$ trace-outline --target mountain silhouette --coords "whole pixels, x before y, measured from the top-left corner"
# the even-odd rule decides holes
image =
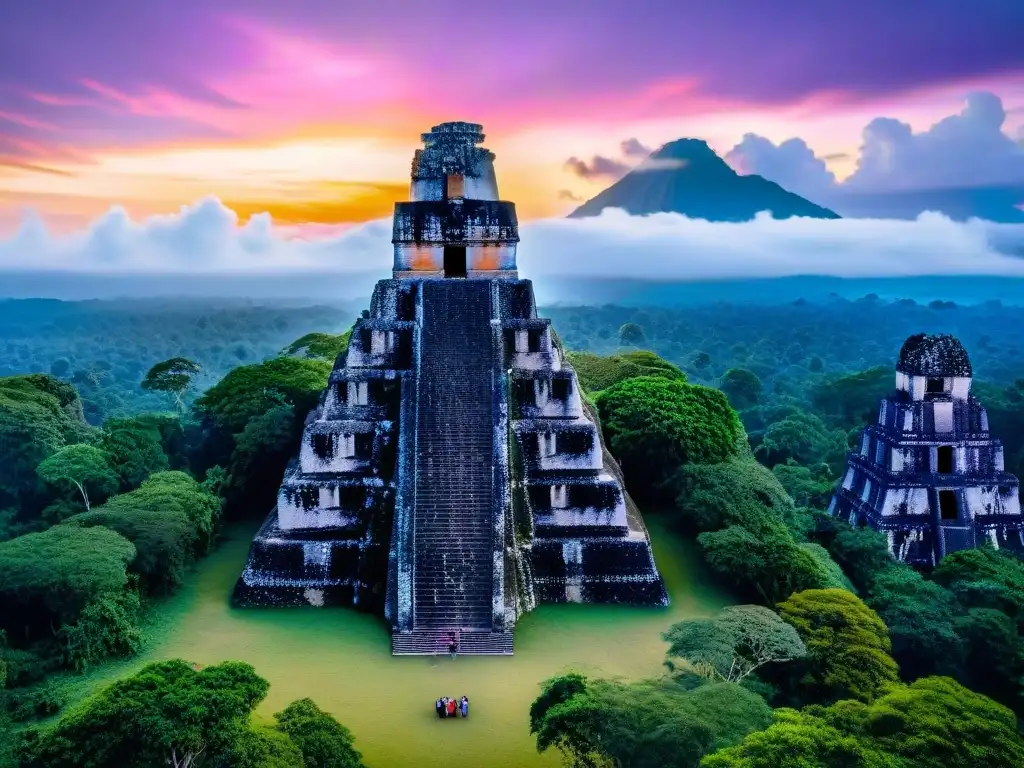
[[[737,222],[751,220],[761,211],[770,211],[773,218],[782,219],[796,216],[829,219],[841,218],[835,212],[817,205],[760,176],[736,174],[703,140],[681,139],[666,144],[621,179],[576,209],[568,216],[579,218],[599,215],[605,207],[621,208],[634,216],[662,212],[673,212],[697,219]]]

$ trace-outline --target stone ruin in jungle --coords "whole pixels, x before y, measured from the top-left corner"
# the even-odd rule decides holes
[[[538,318],[532,283],[517,276],[518,225],[514,203],[499,200],[492,153],[479,145],[485,140],[479,124],[443,123],[424,135],[412,163],[411,201],[396,203],[393,224],[394,264],[392,277],[378,281],[368,310],[355,325],[347,352],[339,357],[318,405],[307,417],[299,453],[288,466],[275,507],[256,536],[233,598],[240,605],[351,605],[382,612],[392,624],[394,654],[466,653],[511,654],[515,620],[539,602],[602,602],[665,605],[668,600],[640,514],[624,491],[621,477],[547,319]]]
[[[1005,470],[1003,444],[991,436],[986,410],[971,392],[973,370],[965,348],[954,336],[917,334],[908,338],[902,347],[896,369],[894,393],[881,401],[877,422],[864,428],[860,449],[849,457],[847,470],[828,511],[854,525],[866,525],[886,534],[893,557],[917,566],[932,567],[948,553],[983,545],[1024,551],[1024,517],[1019,506],[1019,480]]]

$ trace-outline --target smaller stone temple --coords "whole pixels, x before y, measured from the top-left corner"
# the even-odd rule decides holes
[[[964,347],[954,336],[917,334],[908,338],[902,347],[896,369],[896,392],[881,401],[877,423],[864,428],[860,450],[850,454],[847,471],[831,502],[829,513],[854,525],[867,525],[886,534],[894,557],[916,566],[931,567],[949,553],[987,543],[995,547],[1024,550],[1024,524],[1018,496],[1019,480],[1004,469],[1003,443],[990,435],[987,412],[971,393],[972,367]]]

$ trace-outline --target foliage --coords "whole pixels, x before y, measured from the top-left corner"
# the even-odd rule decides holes
[[[89,529],[60,525],[39,533],[28,534],[0,544],[0,625],[9,630],[16,625],[22,635],[25,627],[36,628],[75,622],[89,603],[105,595],[120,593],[128,583],[127,567],[135,555],[135,547],[121,535],[102,527]]]
[[[676,507],[680,520],[686,527],[701,532],[714,531],[733,525],[741,525],[754,534],[767,533],[795,515],[795,508],[792,500],[771,471],[747,457],[731,457],[724,461],[708,464],[690,464],[682,466],[676,475],[675,484],[679,491]]]
[[[878,615],[853,594],[841,589],[813,589],[796,593],[778,605],[780,616],[796,628],[807,648],[807,657],[804,663],[805,674],[801,682],[813,701],[832,701],[849,697],[867,701],[887,692],[898,680],[898,667],[890,655],[891,645],[886,627]]]
[[[750,371],[743,368],[730,368],[723,374],[719,383],[719,387],[726,395],[731,405],[740,411],[753,406],[759,402],[763,389],[763,385],[759,377]]]
[[[845,431],[872,422],[877,415],[880,400],[895,389],[893,366],[889,364],[876,366],[866,370],[831,377],[813,388],[810,394],[810,400],[816,412],[821,414],[833,426]],[[903,340],[893,346],[892,356],[896,356]]]
[[[144,768],[167,764],[180,768],[196,765],[200,759],[215,760],[231,749],[242,733],[249,728],[248,718],[256,706],[266,695],[269,686],[247,663],[227,662],[200,669],[180,659],[149,664],[133,676],[115,682],[59,719],[53,727],[29,731],[19,750],[23,768]]]
[[[995,768],[1011,768],[1024,764],[1024,741],[1018,731],[1016,717],[1009,709],[965,688],[949,678],[933,677],[919,680],[908,686],[898,688],[863,708],[862,730],[885,750],[907,760],[916,768],[973,768],[980,765]],[[850,713],[841,713],[844,719],[856,714],[860,708],[854,707]]]
[[[0,302],[0,376],[49,370],[56,360],[67,360],[71,369],[60,369],[61,378],[73,378],[83,400],[86,419],[96,425],[108,418],[167,409],[168,393],[141,389],[139,383],[150,366],[169,358],[186,357],[203,367],[183,396],[187,404],[193,391],[208,388],[233,367],[275,357],[288,342],[310,331],[344,329],[354,315],[352,307],[283,305],[278,302],[227,299],[150,298],[76,302],[33,300]]]
[[[835,725],[809,708],[800,712],[790,709],[776,709],[773,723],[768,729],[751,733],[740,744],[705,757],[700,764],[700,768],[817,768],[821,766],[835,766],[845,768],[912,768],[903,761],[887,753],[869,740]]]
[[[331,364],[323,360],[287,357],[280,357],[258,364],[241,366],[232,370],[219,382],[204,393],[196,402],[196,407],[219,427],[234,433],[241,432],[251,418],[279,405],[292,405],[303,417],[315,405],[331,371]]]
[[[1020,627],[1024,630],[1024,562],[1009,552],[982,547],[952,553],[941,560],[933,574],[933,579],[950,590],[968,604],[978,607],[988,607],[1002,611],[1017,621]]]
[[[112,497],[107,503],[88,512],[68,518],[64,525],[82,528],[105,527],[117,532],[133,543],[137,552],[129,567],[139,576],[143,590],[150,594],[165,594],[175,591],[181,584],[187,567],[199,556],[208,551],[220,518],[220,500],[185,473],[168,471],[153,474],[137,490]]]
[[[96,447],[84,444],[76,444],[64,447],[42,461],[37,468],[38,475],[45,482],[55,486],[63,486],[77,488],[87,509],[91,508],[89,490],[92,490],[94,499],[101,499],[116,491],[118,487],[118,478],[110,464],[108,454]]]
[[[136,554],[133,545],[117,533],[103,528],[89,530],[57,525],[43,532],[24,535],[0,544],[0,628],[6,629],[18,648],[2,651],[16,685],[30,683],[61,666],[83,669],[105,656],[131,653],[138,649],[137,613],[139,608],[138,595],[127,574],[127,565]]]
[[[8,667],[7,662],[3,655],[7,648],[7,643],[6,632],[0,629],[0,691],[3,691],[7,687],[8,673]]]
[[[676,366],[666,361],[654,353],[646,350],[633,350],[605,356],[582,352],[567,352],[568,360],[576,372],[584,392],[595,393],[626,379],[644,376],[654,376],[675,380],[686,381],[686,375]]]
[[[13,507],[18,510],[31,504],[41,490],[35,468],[44,460],[72,440],[79,438],[85,422],[74,420],[73,411],[81,412],[80,403],[62,388],[74,389],[47,376],[17,376],[0,379],[0,468],[0,508]]]
[[[1018,713],[1024,710],[1024,640],[1014,621],[1003,612],[988,608],[972,608],[953,621],[953,630],[960,644],[961,654],[955,676],[959,681],[971,688],[1015,709]]]
[[[231,455],[229,467],[221,492],[230,508],[237,510],[256,509],[261,516],[272,506],[286,466],[294,453],[301,424],[292,405],[280,405],[252,418],[235,440],[235,447]]]
[[[834,492],[835,483],[830,466],[821,462],[811,467],[803,466],[790,459],[786,463],[774,465],[770,470],[797,506],[826,509]]]
[[[690,462],[707,463],[721,461],[734,454],[743,429],[736,414],[720,391],[707,387],[651,376],[642,376],[621,381],[600,393],[596,399],[603,429],[609,448],[620,464],[631,492],[642,499],[670,495],[669,482],[680,465]]]
[[[113,497],[103,507],[108,513],[116,511],[125,515],[132,515],[137,509],[164,513],[172,509],[186,518],[190,528],[189,538],[195,543],[189,553],[194,556],[204,554],[209,550],[220,521],[221,500],[186,473],[178,471],[167,471],[153,474],[134,492]]]
[[[276,715],[277,729],[288,736],[299,749],[306,768],[362,768],[361,755],[354,747],[354,740],[350,731],[329,714],[323,711],[309,698],[290,703],[284,710]]]
[[[827,464],[834,474],[839,471],[845,459],[847,445],[846,434],[840,429],[829,429],[819,417],[812,413],[798,412],[774,422],[767,427],[756,450],[756,455],[770,467],[790,461],[806,466]]]
[[[840,567],[830,556],[827,550],[820,545],[812,542],[802,542],[797,546],[817,564],[822,580],[827,584],[827,588],[839,588],[854,592],[854,587]]]
[[[284,349],[281,354],[285,356],[298,356],[322,359],[334,364],[337,358],[346,352],[350,341],[351,329],[341,334],[331,334],[319,332],[308,333],[293,342]]]
[[[954,627],[954,620],[959,607],[953,594],[939,585],[925,579],[909,566],[901,564],[891,566],[876,575],[869,603],[887,625],[892,639],[892,654],[900,665],[903,676],[911,680],[924,675],[954,673],[962,653],[961,644]]]
[[[16,722],[22,722],[51,716],[59,711],[67,702],[67,694],[64,688],[53,681],[47,681],[39,685],[13,690],[7,694],[7,706],[12,720]]]
[[[841,701],[828,707],[812,706],[800,712],[777,709],[775,723],[765,731],[749,734],[741,744],[704,759],[700,768],[805,768],[822,765],[856,768],[972,768],[979,766],[1010,768],[1024,764],[1024,741],[1017,729],[1017,720],[1010,710],[943,677],[929,677],[907,686],[898,686],[872,702]]]
[[[876,577],[887,569],[896,565],[896,561],[892,557],[885,534],[866,528],[854,528],[841,521],[834,520],[829,522],[836,528],[836,532],[828,546],[830,554],[848,576],[854,585],[861,593],[866,594],[873,588]]]
[[[201,370],[201,366],[193,360],[183,357],[175,357],[160,362],[152,366],[147,372],[140,385],[142,389],[169,392],[174,396],[176,405],[181,413],[186,410],[183,395],[192,383],[193,379]]]
[[[133,588],[101,595],[86,606],[74,624],[63,626],[59,632],[64,652],[64,665],[80,671],[109,656],[127,656],[139,652],[141,645],[141,634],[137,624],[140,605],[138,592]]]
[[[131,419],[111,419],[104,423],[99,446],[107,455],[110,464],[119,478],[121,492],[135,489],[151,474],[169,469],[170,464],[163,447],[160,429],[155,423],[138,418]]]
[[[795,628],[783,621],[774,611],[755,605],[740,605],[722,609],[716,616],[705,619],[690,619],[672,625],[662,638],[670,644],[667,656],[683,659],[696,669],[710,671],[713,677],[729,682],[740,682],[765,664],[789,661],[803,657],[807,652]]]
[[[287,735],[272,727],[256,726],[240,730],[236,738],[227,745],[222,753],[206,763],[213,768],[306,768],[301,751]]]
[[[131,564],[131,570],[139,575],[143,589],[149,593],[170,593],[181,584],[185,570],[196,550],[197,534],[184,512],[174,507],[153,509],[137,504],[130,493],[115,497],[108,503],[89,512],[68,518],[64,525],[86,527],[102,526],[120,534],[134,544],[137,554]]]
[[[698,765],[701,757],[716,749],[736,743],[746,734],[764,727],[771,721],[771,711],[760,697],[733,683],[705,683],[689,689],[670,680],[644,681],[629,684],[588,679],[574,672],[544,681],[540,695],[530,710],[531,733],[535,735],[538,752],[555,747],[562,753],[568,765],[589,768],[619,765],[635,768],[686,768]]]
[[[700,534],[698,539],[708,563],[742,598],[759,599],[766,604],[774,605],[795,592],[813,589],[843,588],[843,584],[837,581],[835,571],[824,562],[819,553],[796,542],[789,530],[779,522],[764,527],[761,532],[756,534],[739,525]]]

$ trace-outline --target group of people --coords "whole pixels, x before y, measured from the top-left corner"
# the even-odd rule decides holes
[[[464,694],[459,701],[451,697],[442,697],[438,698],[435,705],[438,718],[455,717],[460,716],[464,718],[468,716],[468,710],[469,704],[468,699]]]

